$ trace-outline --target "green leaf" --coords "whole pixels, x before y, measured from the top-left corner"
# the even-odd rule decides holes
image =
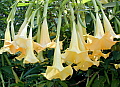
[[[2,67],[1,68],[1,69],[10,74],[12,74],[12,71],[11,66],[4,66]]]
[[[35,67],[34,67],[27,71],[22,77],[23,78],[28,75],[32,73],[34,73],[41,68],[39,67],[41,66],[37,66]]]
[[[37,87],[45,87],[46,83],[41,84],[37,85]]]
[[[103,5],[103,7],[112,7],[116,6],[116,2],[110,2],[108,3]],[[120,1],[117,1],[118,5],[120,5]]]
[[[37,77],[41,75],[39,74],[31,74],[33,75],[29,75],[24,78],[32,77],[36,77],[35,76]]]
[[[95,79],[94,84],[93,82],[92,87],[104,87],[104,83],[106,82],[106,78],[104,76],[100,76],[100,77]]]
[[[111,87],[120,87],[119,85],[120,83],[119,84],[120,81],[118,79],[114,79],[111,84]]]
[[[46,86],[48,87],[52,87],[53,86],[53,82],[47,81]]]
[[[14,86],[24,87],[24,84],[21,82],[17,83],[10,84],[10,87],[16,87]]]
[[[61,82],[60,80],[59,84],[60,83],[62,87],[68,87],[68,86],[65,82]]]

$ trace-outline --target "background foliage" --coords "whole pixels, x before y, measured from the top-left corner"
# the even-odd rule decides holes
[[[115,69],[114,64],[119,64],[120,62],[120,43],[115,43],[117,44],[113,46],[111,50],[104,51],[107,52],[105,53],[111,52],[110,56],[107,59],[101,58],[101,62],[99,67],[94,66],[90,67],[88,71],[83,71],[79,70],[78,72],[74,71],[73,75],[72,77],[68,77],[66,81],[61,81],[58,79],[54,79],[50,81],[44,77],[39,73],[45,72],[46,68],[46,66],[52,65],[52,61],[54,50],[55,49],[46,49],[46,51],[44,51],[44,57],[46,57],[49,59],[44,62],[39,64],[40,63],[32,64],[23,64],[23,62],[18,60],[14,59],[17,55],[12,55],[8,53],[4,53],[0,55],[0,87],[16,87],[14,86],[23,87],[70,87],[86,87],[86,83],[88,87],[120,87],[120,76],[119,78],[120,73],[120,69]],[[110,19],[110,21],[116,33],[120,33],[120,23],[117,22],[116,17],[119,21],[120,19],[120,1],[115,0],[109,0],[109,3],[103,5],[104,7],[108,7],[105,9],[106,14]],[[51,39],[55,38],[56,32],[58,10],[60,3],[56,0],[50,0],[49,4],[48,13],[48,22]],[[11,5],[15,2],[11,0],[3,0],[1,1],[0,2],[0,38],[2,39],[4,38],[4,34],[6,27],[6,20],[9,13],[11,9]],[[25,13],[28,6],[27,4],[19,4],[17,8],[17,9],[15,17],[15,24],[14,22],[15,28],[16,33],[24,20],[24,13]],[[93,19],[90,14],[91,11],[94,15],[94,11],[92,2],[88,2],[85,4],[87,8],[83,8],[82,12],[83,11],[85,11],[86,20],[87,28],[88,33],[93,33]],[[64,46],[63,50],[67,48],[69,46],[70,38],[70,34],[71,32],[69,26],[71,26],[68,22],[68,25],[64,19],[62,24],[61,31],[61,35],[60,40],[64,40],[63,44]],[[12,69],[15,71],[18,76],[20,80],[17,84],[15,81],[15,79],[13,74]],[[0,41],[0,47],[4,46],[3,45],[3,41],[1,39]],[[37,27],[33,30],[35,35],[37,31]],[[43,6],[41,3],[41,11],[43,10]],[[65,16],[69,16],[69,13],[65,15]]]

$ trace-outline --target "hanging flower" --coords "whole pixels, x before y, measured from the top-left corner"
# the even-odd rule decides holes
[[[103,10],[101,9],[103,16],[103,21],[104,25],[105,33],[110,32],[111,35],[116,38],[120,38],[120,35],[116,35],[110,23]]]
[[[26,51],[26,55],[23,62],[26,63],[35,63],[39,61],[35,55],[33,51],[33,47],[32,34],[32,28],[30,28],[30,31],[28,39],[26,43],[27,45]]]
[[[15,45],[14,41],[11,41],[11,38],[9,28],[9,24],[8,22],[7,27],[5,32],[4,45],[0,50],[0,54],[2,54],[4,52],[9,52],[11,54],[15,54],[18,50],[19,47]]]
[[[42,24],[40,36],[40,42],[36,43],[37,42],[33,42],[34,50],[39,53],[41,51],[48,47],[51,48],[55,48],[55,44],[57,44],[55,42],[50,40],[48,29],[47,21],[46,17],[45,17]]]
[[[108,32],[104,34],[103,28],[101,22],[99,18],[98,13],[96,13],[96,21],[95,32],[94,36],[89,35],[88,38],[88,43],[86,45],[87,49],[90,50],[100,50],[109,49],[118,41],[113,41],[113,36],[111,36],[110,32]]]
[[[48,43],[52,42],[50,40],[50,39],[49,35],[47,22],[46,18],[44,18],[43,23],[41,29],[40,40],[40,44],[44,47],[46,47]]]
[[[71,66],[70,65],[65,67],[63,67],[61,59],[61,55],[60,50],[59,42],[57,39],[57,45],[55,49],[54,55],[53,66],[47,66],[47,68],[46,73],[42,73],[48,80],[57,79],[58,78],[62,80],[65,80],[68,76],[73,74],[73,71]]]
[[[89,59],[87,51],[85,50],[84,43],[81,41],[79,41],[78,40],[78,36],[77,35],[75,23],[74,21],[73,26],[72,34],[71,38],[70,47],[66,50],[64,54],[62,54],[62,58],[66,61],[68,61],[76,64],[81,62],[84,61],[91,62],[91,63],[93,62]],[[82,40],[80,37],[79,38],[81,40]],[[77,43],[79,42],[79,44]]]
[[[27,28],[28,24],[26,24],[24,28],[20,31],[20,29],[17,35],[15,35],[14,40],[17,46],[24,48],[28,47],[27,46],[27,42],[26,44],[27,40]]]

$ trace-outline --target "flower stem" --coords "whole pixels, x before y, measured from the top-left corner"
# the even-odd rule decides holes
[[[5,87],[5,85],[4,82],[5,84],[3,77],[1,70],[0,72],[0,77],[2,81],[2,87]]]
[[[97,75],[98,73],[97,71],[92,77],[86,86],[86,87],[90,87],[90,86]]]

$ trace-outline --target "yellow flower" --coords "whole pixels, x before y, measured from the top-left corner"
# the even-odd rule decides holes
[[[115,32],[114,32],[112,27],[110,23],[103,10],[101,9],[103,16],[103,21],[104,25],[105,33],[110,32],[111,35],[116,38],[120,38],[120,35],[116,35]]]
[[[9,27],[9,23],[8,22],[7,27],[5,33],[5,38],[4,45],[9,45],[11,43],[11,39]]]
[[[100,39],[103,37],[104,33],[103,27],[99,17],[97,12],[96,15],[96,24],[94,32],[94,37]]]
[[[105,54],[103,53],[99,50],[95,50],[93,51],[89,51],[89,57],[94,63],[94,65],[99,66],[99,62],[101,62],[99,60],[101,56],[105,58],[106,59],[109,55],[110,53]]]
[[[76,31],[77,30],[78,43],[78,44],[80,51],[86,51],[86,49],[85,44],[86,44],[85,40],[83,36],[86,35],[88,35],[86,34],[88,33],[84,34],[85,32],[82,27],[80,23],[79,22],[78,20],[77,24],[76,28],[77,27]],[[84,31],[84,32],[83,33],[83,31]]]
[[[120,68],[120,64],[114,64],[114,65],[116,69]]]
[[[113,38],[111,34],[109,33],[111,32],[106,32],[104,35],[103,27],[98,15],[98,13],[96,13],[96,21],[95,32],[94,36],[89,35],[88,38],[88,43],[86,45],[87,49],[90,50],[99,50],[110,49],[116,42],[117,41],[113,41]]]
[[[26,54],[26,55],[23,62],[26,63],[35,63],[39,61],[35,55],[33,51],[34,50],[33,47],[32,34],[32,27],[30,30],[29,37],[26,43],[27,43]]]
[[[92,66],[93,64],[94,66],[94,62],[89,58],[88,53],[84,44],[85,44],[84,37],[83,39],[82,27],[80,27],[80,23],[78,21],[77,29],[77,33],[76,30],[75,22],[74,21],[73,26],[72,35],[70,44],[70,48],[65,51],[65,52],[62,56],[63,58],[67,63],[68,64],[74,63],[78,65],[74,66],[74,68],[76,71],[80,69],[81,70],[85,70],[83,71],[88,70],[88,68]]]
[[[15,45],[14,41],[11,41],[11,38],[9,28],[9,24],[8,22],[7,27],[5,33],[4,41],[4,45],[0,50],[0,54],[2,54],[4,52],[9,52],[10,54],[14,54],[18,51],[17,50],[19,47]]]
[[[47,22],[46,18],[44,18],[43,23],[41,29],[40,40],[40,44],[44,47],[46,47],[47,44],[51,42],[50,39],[49,35]]]
[[[74,66],[74,68],[76,71],[80,69],[81,70],[85,71],[89,69],[88,68],[92,66],[93,64],[92,62],[88,62],[92,60],[90,60],[88,61],[81,61],[81,62],[76,65],[78,66]]]
[[[49,35],[47,21],[46,16],[43,21],[43,22],[41,29],[40,40],[40,44],[43,48],[52,47],[50,46],[54,45],[55,42],[51,42]]]
[[[19,56],[15,57],[17,60],[22,60],[26,55],[26,49],[24,48],[19,47],[17,50],[17,52],[20,51],[21,53]]]
[[[8,22],[7,27],[5,32],[4,41],[4,45],[0,50],[0,54],[2,54],[3,52],[7,52],[6,51],[11,53],[11,52],[8,46],[11,45],[11,39],[9,27],[9,23]]]
[[[89,52],[89,57],[91,57],[95,56],[99,57],[98,60],[101,56],[104,57],[106,60],[107,56],[108,58],[110,53],[105,54],[100,51],[102,50],[94,50],[93,52],[92,50],[90,54]]]
[[[43,50],[46,48],[44,48],[38,43],[33,41],[33,46],[34,50],[38,53]]]
[[[20,29],[17,35],[15,35],[14,40],[17,46],[24,48],[28,47],[27,46],[27,42],[26,44],[27,40],[27,28],[28,24],[26,24],[24,28],[20,31]]]
[[[41,42],[35,43],[37,42],[33,42],[33,46],[35,51],[39,53],[41,51],[47,48],[47,47],[51,48],[55,48],[55,44],[57,44],[55,42],[50,40],[48,29],[47,21],[46,17],[45,17],[42,24],[41,29],[40,36],[40,40],[39,41]]]
[[[66,67],[63,67],[61,57],[60,48],[59,43],[59,39],[57,39],[57,44],[55,49],[53,62],[53,66],[47,66],[47,68],[46,73],[42,73],[48,80],[57,79],[58,78],[62,80],[65,80],[68,76],[73,74],[73,71],[71,66],[70,65]]]
[[[77,64],[83,62],[81,61],[91,62],[91,63],[93,62],[89,59],[88,54],[86,50],[84,45],[83,40],[81,37],[83,35],[78,34],[79,36],[79,38],[78,38],[76,30],[75,21],[73,24],[72,36],[71,37],[70,47],[66,50],[64,54],[62,54],[62,58],[66,61],[67,61]]]
[[[90,39],[92,43],[90,43],[86,44],[87,49],[90,50],[102,50],[111,49],[111,47],[118,41],[113,41],[113,38],[109,32],[105,34],[101,39],[95,38],[92,36],[88,38]]]

